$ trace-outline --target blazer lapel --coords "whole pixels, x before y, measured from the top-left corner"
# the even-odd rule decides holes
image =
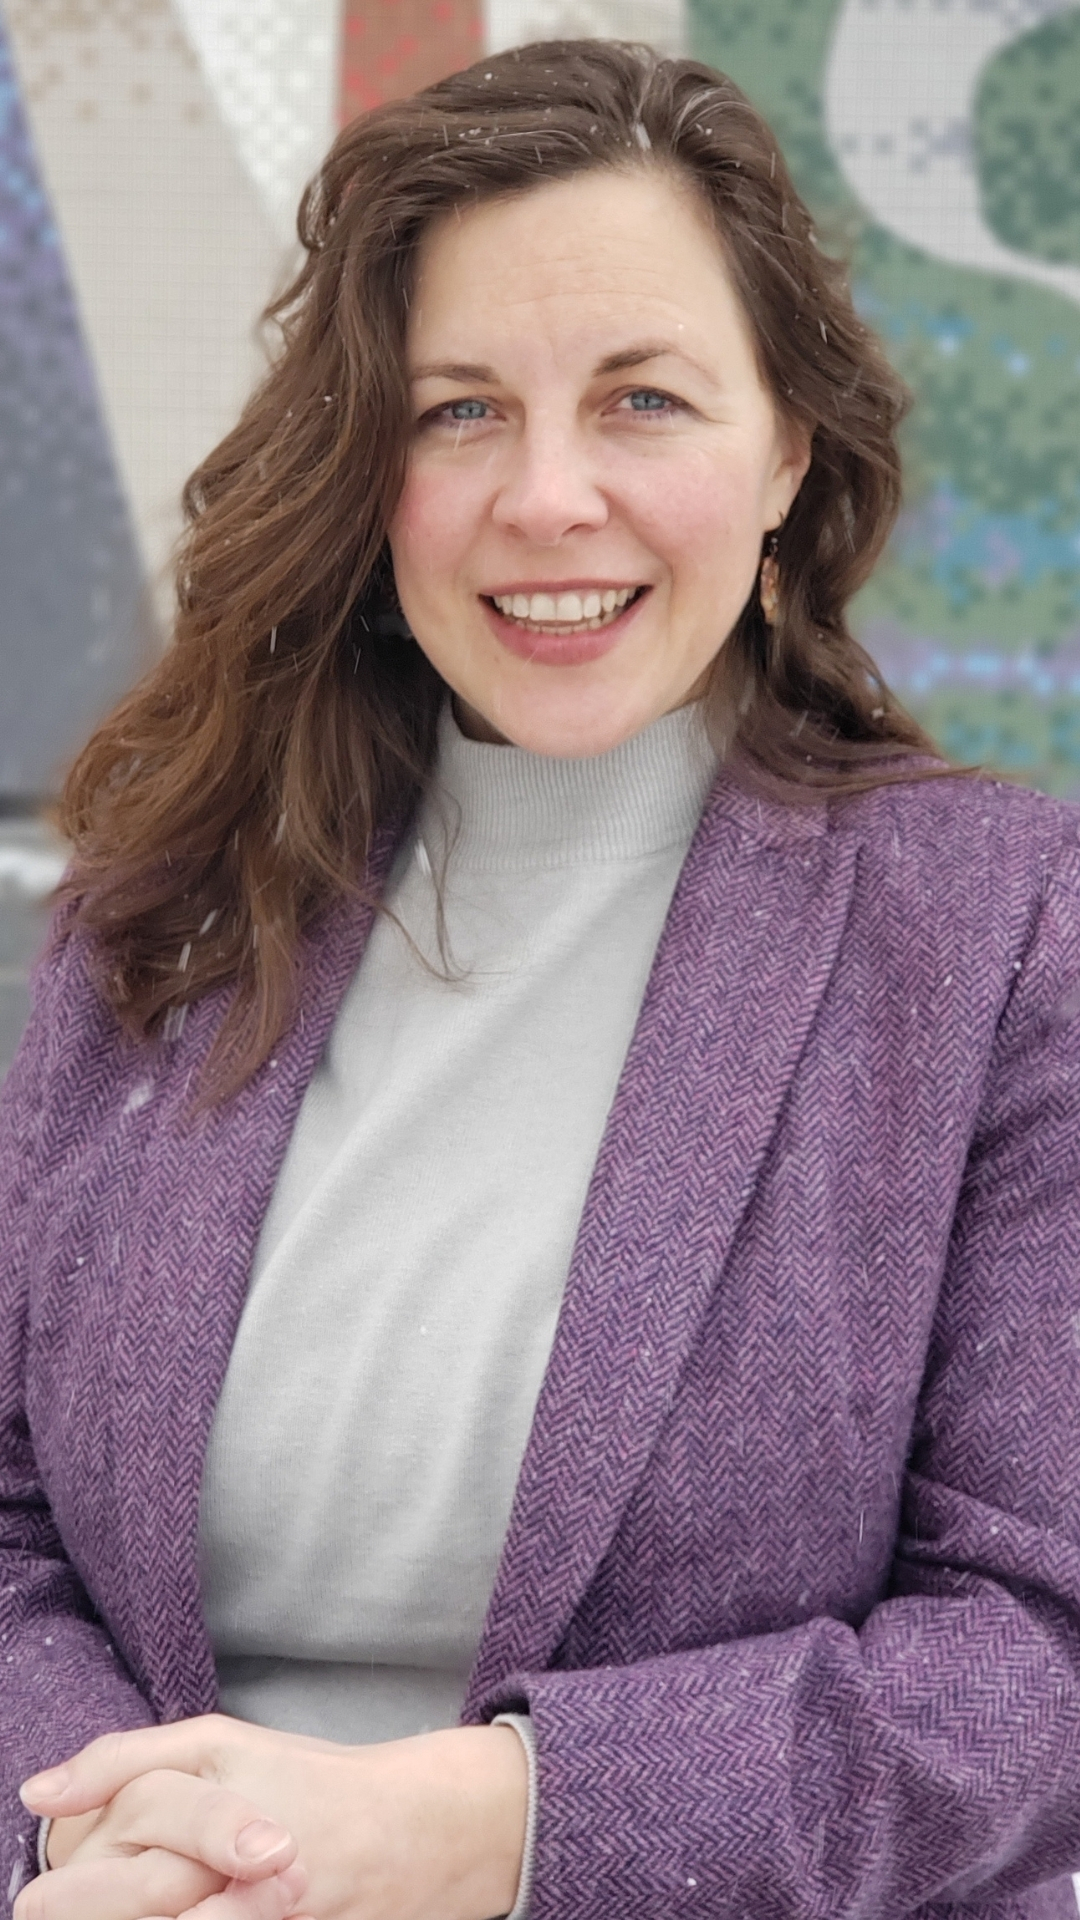
[[[232,1101],[192,1120],[187,1114],[188,1086],[224,1011],[224,996],[213,996],[194,1010],[172,1061],[159,1054],[143,1121],[155,1128],[132,1207],[128,1277],[120,1304],[115,1359],[115,1448],[121,1581],[131,1609],[127,1621],[112,1623],[137,1681],[162,1720],[211,1711],[217,1698],[214,1663],[202,1612],[197,1554],[201,1478],[209,1433],[245,1296],[259,1230],[303,1097],[371,928],[373,909],[349,902],[331,914],[318,938],[311,941],[302,974],[297,1018],[271,1058]],[[387,876],[398,835],[386,829],[373,848],[369,879],[377,890]]]
[[[728,1253],[841,941],[854,874],[855,836],[830,833],[822,811],[759,804],[721,776],[706,808],[673,899],[588,1192],[551,1357],[518,1482],[514,1508],[465,1708],[465,1718],[478,1718],[483,1694],[513,1672],[546,1667],[605,1554],[673,1399],[680,1373]]]

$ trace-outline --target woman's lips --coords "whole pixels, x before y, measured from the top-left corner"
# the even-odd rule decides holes
[[[638,591],[636,597],[601,625],[557,632],[526,625],[501,612],[487,596],[480,596],[489,622],[498,640],[509,652],[529,662],[542,665],[567,666],[582,664],[601,657],[617,645],[650,591],[647,586]]]

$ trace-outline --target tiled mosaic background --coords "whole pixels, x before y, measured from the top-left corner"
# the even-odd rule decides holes
[[[850,251],[858,302],[883,335],[918,399],[907,433],[908,505],[890,553],[858,609],[860,633],[897,688],[957,758],[988,761],[1012,776],[1060,793],[1080,794],[1080,8],[1051,0],[708,0],[690,0],[692,46],[741,81],[772,121],[822,229]]]
[[[859,628],[898,689],[926,716],[949,750],[1060,792],[1080,791],[1080,7],[1055,0],[0,0],[0,798],[49,791],[71,746],[152,647],[153,610],[168,613],[163,578],[183,476],[228,424],[258,364],[254,318],[287,260],[298,192],[339,119],[492,48],[555,32],[623,33],[694,51],[732,72],[771,117],[823,231],[851,252],[859,302],[883,332],[920,401],[907,432],[909,504],[890,555],[859,606]]]

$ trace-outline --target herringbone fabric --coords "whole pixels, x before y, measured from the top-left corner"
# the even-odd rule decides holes
[[[1037,797],[961,780],[891,789],[817,813],[762,804],[720,778],[684,866],[598,1158],[466,1710],[473,1720],[527,1700],[538,1741],[540,1796],[534,1920],[1064,1920],[1076,1911],[1065,1872],[1080,1865],[1080,851],[1075,814]],[[17,1780],[104,1728],[207,1711],[214,1675],[200,1608],[196,1550],[201,1461],[263,1214],[303,1090],[365,939],[369,915],[343,909],[309,947],[300,1017],[276,1056],[229,1108],[191,1120],[187,1095],[222,1008],[207,1000],[168,1049],[123,1045],[89,984],[82,941],[59,935],[39,978],[37,1008],[3,1102],[0,1342],[0,1779],[6,1878],[29,1871],[29,1823],[14,1797]]]

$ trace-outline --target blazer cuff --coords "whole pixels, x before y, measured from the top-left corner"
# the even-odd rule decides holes
[[[47,1854],[47,1846],[52,1823],[52,1817],[42,1817],[39,1822],[37,1838],[37,1865],[39,1874],[45,1874],[51,1870],[49,1864]]]
[[[497,1714],[491,1724],[511,1726],[519,1736],[524,1749],[528,1772],[528,1800],[526,1828],[521,1871],[515,1904],[506,1920],[528,1920],[534,1869],[538,1812],[538,1775],[536,1742],[529,1714],[508,1712]]]

